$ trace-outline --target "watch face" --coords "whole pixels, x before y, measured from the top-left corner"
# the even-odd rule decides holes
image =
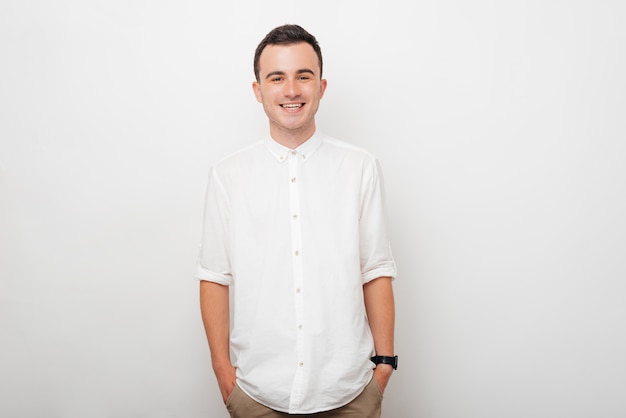
[[[393,356],[395,357],[389,357],[387,358],[391,361],[387,364],[391,364],[395,370],[397,367],[397,356]]]

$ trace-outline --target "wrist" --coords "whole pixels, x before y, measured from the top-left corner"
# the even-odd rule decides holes
[[[392,365],[388,364],[377,364],[374,369],[376,373],[376,374],[380,374],[389,376],[393,373],[394,369]]]
[[[218,374],[229,370],[233,368],[233,366],[229,358],[219,360],[213,359],[212,362],[212,367],[215,373]]]

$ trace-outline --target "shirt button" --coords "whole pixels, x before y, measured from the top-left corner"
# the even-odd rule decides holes
[[[306,157],[303,153],[302,158],[305,159],[306,159]]]
[[[303,362],[300,362],[299,365],[300,366],[302,367],[304,364]]]
[[[301,289],[299,288],[297,288],[296,291],[296,293],[301,293]]]
[[[298,214],[293,214],[292,217],[294,220],[298,218]]]
[[[298,250],[297,249],[294,253],[295,256],[299,256],[299,254],[300,254]]]
[[[296,181],[296,177],[292,177],[294,178],[291,178],[291,182],[294,183]]]
[[[302,330],[303,326],[301,325],[299,325],[298,328],[298,330]]]
[[[292,150],[291,153],[291,155],[295,155],[298,153],[294,150]]]

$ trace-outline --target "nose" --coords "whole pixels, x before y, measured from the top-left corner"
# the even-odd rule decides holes
[[[299,91],[300,91],[297,79],[290,79],[286,81],[284,91],[285,96],[291,98],[299,96]]]

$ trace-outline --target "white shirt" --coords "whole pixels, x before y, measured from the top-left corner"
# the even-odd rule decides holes
[[[363,301],[363,284],[379,277],[397,275],[387,235],[382,175],[377,160],[365,150],[317,133],[297,149],[290,150],[268,137],[222,160],[211,168],[208,185],[202,243],[195,277],[229,286],[234,290],[234,317],[231,335],[231,347],[237,372],[237,382],[243,391],[258,402],[275,410],[294,414],[313,413],[343,406],[358,396],[372,377],[374,347]]]

